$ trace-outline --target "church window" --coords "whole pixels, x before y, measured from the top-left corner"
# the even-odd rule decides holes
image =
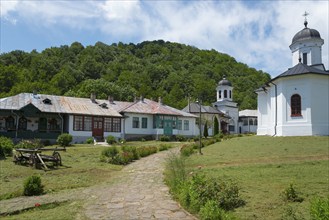
[[[221,90],[218,91],[219,97],[221,100]]]
[[[295,94],[291,96],[291,116],[301,116],[301,96],[297,94]]]
[[[258,125],[258,123],[257,119],[255,119],[254,124],[254,125]]]
[[[243,126],[247,126],[248,124],[248,120],[249,119],[245,118],[243,120]]]
[[[229,98],[232,98],[232,91],[230,89],[229,94]]]
[[[307,66],[307,53],[303,53],[303,64],[306,64]]]
[[[11,116],[10,116],[6,118],[6,128],[9,130],[15,130],[15,121],[13,117]]]
[[[224,90],[224,98],[227,98],[227,90]]]
[[[249,125],[254,125],[253,120],[251,117],[249,120]]]

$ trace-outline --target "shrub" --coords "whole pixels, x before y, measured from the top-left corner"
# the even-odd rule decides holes
[[[180,142],[185,142],[187,139],[185,136],[181,135],[176,135],[176,140]]]
[[[62,133],[64,134],[59,135],[57,139],[57,143],[61,146],[66,147],[64,146],[69,146],[73,139],[72,135],[71,135],[67,133]]]
[[[311,202],[311,206],[310,210],[311,218],[313,220],[328,220],[329,218],[329,196],[326,198],[318,198],[320,197],[314,198]]]
[[[125,144],[126,142],[126,140],[122,138],[120,138],[119,141],[120,144]]]
[[[33,139],[35,140],[23,140],[18,143],[15,147],[16,148],[30,149],[41,148],[43,147],[43,143],[38,139]]]
[[[6,156],[12,156],[12,152],[14,145],[11,139],[6,137],[2,137],[1,135],[0,140],[0,158],[4,158]]]
[[[215,136],[219,134],[219,123],[217,117],[215,117],[214,120],[214,134]]]
[[[181,157],[174,153],[171,153],[166,160],[166,165],[165,180],[168,185],[171,186],[172,191],[178,193],[182,186],[186,181],[187,178],[186,171],[185,159]]]
[[[125,165],[133,161],[134,159],[133,153],[131,152],[125,151],[123,151],[119,153],[119,157],[117,161],[115,161],[122,165]]]
[[[92,137],[88,138],[87,138],[85,142],[87,144],[94,144],[94,138]]]
[[[205,138],[206,138],[210,135],[208,135],[208,130],[207,121],[204,126],[204,130],[203,133]]]
[[[286,220],[304,220],[304,218],[302,214],[298,212],[296,208],[294,208],[291,206],[287,206],[284,210],[282,214],[282,215],[281,219]]]
[[[193,154],[194,152],[194,145],[188,144],[186,144],[182,146],[180,150],[181,155],[187,157]]]
[[[41,195],[43,192],[43,185],[41,183],[41,177],[39,176],[33,175],[29,177],[24,181],[24,195],[28,196]]]
[[[169,142],[170,141],[170,137],[165,135],[161,135],[160,137],[160,141],[165,142]]]
[[[134,146],[122,146],[122,150],[123,152],[127,152],[132,153],[132,160],[137,160],[141,157],[140,156],[138,152],[136,147]]]
[[[156,153],[158,149],[157,147],[149,146],[142,146],[144,147],[139,147],[138,146],[137,151],[140,156],[141,157],[145,157],[150,155]]]
[[[116,142],[116,140],[114,136],[109,135],[106,139],[106,142],[110,145],[117,143]]]
[[[218,206],[217,202],[212,200],[210,200],[206,202],[206,204],[202,207],[201,208],[199,214],[201,220],[231,220],[235,219],[235,218],[227,213],[222,209]]]
[[[292,202],[302,202],[303,200],[303,198],[299,195],[300,193],[296,190],[295,186],[291,183],[283,192],[283,196],[285,200]]]
[[[208,146],[213,144],[217,142],[216,141],[215,139],[208,139],[202,142],[203,144],[203,146]]]
[[[160,144],[159,149],[159,151],[164,151],[169,149],[171,147],[169,145],[165,144]]]

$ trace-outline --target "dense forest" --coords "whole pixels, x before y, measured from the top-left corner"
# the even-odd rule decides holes
[[[124,100],[131,101],[136,97],[142,96],[155,100],[161,96],[166,104],[180,109],[186,106],[188,98],[202,100],[205,105],[216,101],[216,87],[218,83],[224,76],[231,81],[234,87],[234,101],[239,104],[240,109],[255,109],[257,105],[257,99],[254,90],[270,79],[269,74],[257,70],[237,61],[228,55],[220,53],[214,50],[201,50],[191,46],[159,40],[157,41],[147,41],[137,44],[125,44],[121,43],[109,45],[99,42],[92,46],[84,47],[80,42],[74,42],[70,46],[52,47],[39,52],[34,50],[29,53],[17,50],[0,55],[0,98],[17,94],[23,92],[37,91],[38,93],[81,97],[90,97],[90,93],[96,93],[98,98],[107,98],[110,94],[117,100]]]

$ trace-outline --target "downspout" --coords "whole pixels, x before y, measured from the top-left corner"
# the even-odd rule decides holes
[[[64,122],[63,118],[59,112],[58,114],[61,119],[61,134],[65,133],[64,132]]]
[[[17,141],[18,131],[18,126],[19,122],[18,124],[19,116],[12,110],[11,109],[12,115],[13,113],[16,117],[16,122],[15,137],[16,142]]]
[[[277,135],[277,85],[275,83],[271,82],[269,82],[275,86],[275,120],[274,133],[273,137]]]

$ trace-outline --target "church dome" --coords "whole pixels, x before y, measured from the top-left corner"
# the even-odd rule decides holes
[[[310,39],[321,39],[320,33],[317,30],[308,28],[307,26],[308,22],[306,20],[304,23],[305,27],[304,29],[295,34],[295,35],[292,40],[292,44],[296,43],[294,42]]]
[[[231,82],[229,81],[225,78],[222,79],[224,80],[219,81],[218,86],[232,86]]]

